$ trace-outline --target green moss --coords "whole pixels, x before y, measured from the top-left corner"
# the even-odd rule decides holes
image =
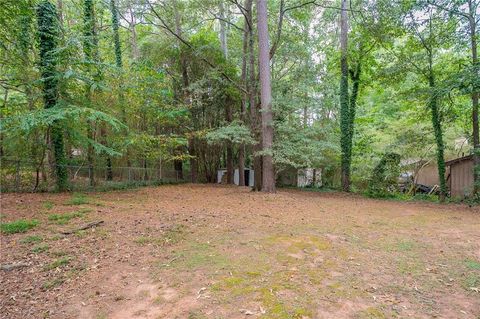
[[[0,229],[2,233],[11,234],[18,233],[22,233],[27,231],[37,226],[39,221],[35,220],[31,220],[21,219],[23,220],[19,220],[8,223],[4,223],[0,224]]]

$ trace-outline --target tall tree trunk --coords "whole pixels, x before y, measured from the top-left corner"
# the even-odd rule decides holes
[[[182,75],[183,96],[183,100],[186,105],[190,104],[190,98],[188,90],[189,85],[189,81],[187,61],[184,51],[183,44],[179,39],[178,43],[180,50],[180,63]],[[188,149],[190,157],[190,175],[192,183],[197,183],[198,175],[198,160],[195,147],[195,137],[190,135],[188,142]],[[180,37],[182,36],[181,19],[179,9],[176,1],[174,1],[175,19],[176,34]],[[177,165],[178,168],[182,168],[182,165]],[[183,171],[181,174],[183,175]]]
[[[350,181],[349,140],[349,128],[350,124],[348,82],[348,63],[347,59],[348,41],[348,23],[347,4],[347,0],[342,0],[341,7],[340,32],[341,65],[340,97],[340,105],[341,147],[341,182],[343,191],[348,192],[350,191]]]
[[[4,123],[3,122],[3,118],[4,110],[6,109],[9,92],[9,91],[8,87],[4,89],[4,94],[2,106],[0,109],[0,122]],[[3,130],[0,130],[0,159],[1,161],[1,157],[5,156],[4,147],[4,139]]]
[[[132,58],[134,61],[138,60],[138,59],[140,55],[138,47],[137,35],[136,30],[136,18],[135,18],[133,10],[129,4],[128,10],[130,16],[129,27],[131,35],[130,41],[132,49]]]
[[[224,56],[225,60],[229,59],[228,58],[227,29],[226,27],[225,16],[225,10],[224,3],[220,2],[219,6],[220,12],[220,40],[222,52]],[[227,184],[234,184],[234,174],[233,151],[233,144],[230,142],[226,142],[226,166]],[[233,120],[233,112],[230,98],[227,98],[225,108],[225,118],[227,123],[231,123]]]
[[[30,70],[32,65],[31,57],[32,31],[32,23],[33,17],[29,11],[20,17],[20,32],[19,45],[22,52],[22,66],[26,70]],[[42,147],[40,130],[38,128],[33,130],[30,138],[31,140],[31,146],[30,150],[31,158],[35,166],[37,172],[37,176],[35,186],[33,189],[35,191],[39,183],[39,175],[38,173],[41,165],[43,165],[43,158],[44,152],[42,152]],[[31,83],[31,76],[29,72],[25,71],[23,74],[24,89],[29,111],[34,111],[35,105],[34,106],[35,101],[34,94]],[[6,90],[6,94],[8,94],[8,90]]]
[[[119,24],[118,11],[115,0],[110,0],[110,8],[112,16],[112,26],[114,45],[115,59],[115,63],[120,72],[119,80],[118,97],[118,103],[120,107],[121,118],[124,124],[127,125],[127,117],[126,112],[124,91],[123,68],[122,49],[119,32]],[[128,168],[131,166],[128,148],[125,155]],[[124,133],[126,138],[128,134],[127,128]]]
[[[227,184],[233,184],[234,182],[234,171],[233,150],[233,143],[229,141],[227,141],[226,146],[226,166]],[[231,123],[233,119],[233,116],[231,104],[231,99],[228,98],[226,102],[227,102],[226,113],[226,119],[227,123]]]
[[[257,82],[255,70],[255,41],[253,25],[253,0],[248,0],[247,3],[246,12],[249,22],[249,77],[248,86],[250,110],[250,119],[252,131],[257,142],[252,148],[253,156],[254,182],[253,191],[260,191],[262,187],[262,157],[259,153],[262,149],[262,142],[260,132],[260,114],[257,103]]]
[[[48,1],[44,0],[37,7],[37,12],[38,32],[40,52],[40,68],[43,80],[43,96],[46,109],[53,107],[57,104],[58,92],[58,82],[56,76],[56,69],[57,59],[55,55],[59,33],[57,12],[55,6]],[[56,172],[57,190],[62,191],[67,190],[68,175],[66,165],[66,158],[64,149],[63,132],[63,124],[57,120],[50,126],[51,134],[51,138],[54,150]]]
[[[262,148],[263,152],[262,163],[262,192],[275,192],[275,175],[273,163],[272,149],[273,145],[273,124],[272,105],[271,84],[269,42],[268,27],[267,4],[266,0],[257,0],[257,24],[258,34],[259,60],[261,103],[262,113],[261,117],[262,127]]]
[[[246,16],[245,18],[243,38],[242,57],[241,82],[244,88],[248,91],[247,86],[247,61],[248,51],[249,23]],[[245,186],[245,144],[241,143],[239,147],[238,163],[239,179],[239,186]],[[248,95],[248,93],[243,93],[241,103],[240,118],[243,124],[245,124],[245,117]],[[245,0],[244,7],[247,8],[249,4],[249,0]],[[250,1],[250,8],[251,6],[251,0]]]
[[[440,193],[439,198],[441,202],[444,202],[446,197],[446,189],[445,168],[444,149],[443,134],[441,124],[440,116],[438,108],[438,99],[436,89],[435,79],[432,68],[432,63],[430,62],[429,87],[431,92],[430,95],[429,107],[431,110],[432,122],[434,130],[435,137],[437,149],[437,161],[438,171],[440,186]],[[430,60],[431,62],[432,57],[430,52]]]
[[[224,55],[225,59],[228,59],[228,54],[227,35],[227,31],[225,19],[226,19],[225,14],[225,9],[224,2],[220,1],[219,5],[220,17],[220,42],[222,51]]]
[[[479,118],[478,114],[479,110],[479,91],[477,86],[475,83],[473,89],[471,96],[472,102],[472,130],[474,151],[473,155],[474,161],[474,194],[478,195],[480,191],[480,147],[479,124]],[[471,46],[472,59],[472,63],[476,76],[480,77],[479,63],[478,59],[477,44],[476,25],[475,16],[475,10],[473,0],[468,0],[469,10],[469,22]]]
[[[92,69],[91,64],[95,61],[97,61],[96,54],[98,58],[98,52],[95,26],[94,5],[93,0],[83,0],[84,10],[84,14],[83,18],[84,22],[84,39],[83,48],[85,57],[89,64],[87,67],[89,72],[93,77],[98,79],[99,73],[98,68],[96,71]],[[90,186],[95,186],[95,164],[94,149],[92,143],[89,143],[87,150],[87,158],[89,173]],[[90,140],[95,141],[96,137],[96,122],[88,120],[87,123],[87,135]],[[91,104],[92,98],[92,88],[90,84],[86,84],[85,91],[86,100]]]

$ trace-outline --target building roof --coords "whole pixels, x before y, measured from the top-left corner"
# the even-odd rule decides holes
[[[458,158],[448,161],[445,162],[445,165],[449,166],[455,164],[465,161],[468,161],[473,160],[473,153],[472,155],[468,155],[463,157]]]

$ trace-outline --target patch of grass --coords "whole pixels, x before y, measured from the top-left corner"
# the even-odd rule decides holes
[[[261,295],[261,302],[266,309],[268,313],[263,316],[260,318],[270,318],[287,319],[291,318],[284,305],[278,298],[275,290],[266,288],[262,288],[260,291]]]
[[[117,182],[113,181],[104,183],[95,187],[94,192],[102,192],[133,189],[149,186],[174,185],[177,185],[185,182],[170,180],[172,181],[166,180],[160,181],[143,181],[121,182]],[[91,190],[93,189],[88,189]]]
[[[33,253],[39,253],[43,252],[48,251],[50,247],[46,244],[42,244],[34,246],[31,250]]]
[[[470,273],[466,275],[466,276],[462,281],[462,285],[466,290],[470,290],[472,288],[480,288],[480,274]]]
[[[42,204],[43,208],[47,210],[49,210],[53,209],[54,205],[54,203],[50,201],[44,201]]]
[[[466,260],[465,263],[467,267],[468,268],[474,270],[480,270],[480,262],[473,260]]]
[[[85,194],[79,193],[74,193],[70,199],[64,204],[69,205],[78,205],[89,204],[90,201],[89,200]]]
[[[409,252],[415,249],[416,245],[416,242],[406,239],[399,240],[397,239],[393,239],[393,241],[385,243],[386,244],[382,245],[387,252],[395,252],[393,251],[400,252]]]
[[[293,253],[301,251],[305,252],[310,253],[316,250],[322,251],[331,248],[331,244],[326,240],[322,238],[314,236],[273,236],[265,239],[266,244],[273,246],[280,244],[286,246],[286,251]]]
[[[191,312],[193,311],[189,312],[188,319],[207,319],[208,317],[203,314],[196,312]]]
[[[45,290],[51,289],[60,285],[64,282],[64,279],[62,278],[55,278],[51,280],[49,280],[43,283],[42,288]]]
[[[57,259],[51,263],[44,267],[44,270],[50,270],[67,265],[70,263],[71,259],[69,256],[67,256]]]
[[[370,307],[366,309],[359,312],[355,317],[355,318],[364,319],[385,319],[387,318],[383,312],[379,309],[376,307]]]
[[[28,244],[41,242],[43,240],[41,236],[33,235],[29,235],[31,236],[27,236],[20,240],[21,243],[24,244]]]
[[[400,241],[397,245],[397,249],[400,251],[410,251],[415,247],[415,243],[412,241],[404,240],[406,241]]]
[[[186,233],[186,226],[180,224],[173,226],[173,227],[166,230],[164,237],[167,244],[174,244],[179,242],[185,239]]]
[[[0,224],[0,229],[2,233],[11,234],[18,233],[22,233],[27,231],[37,226],[39,221],[35,220],[31,220],[21,219],[23,220],[19,220],[8,223],[4,223]]]
[[[419,259],[418,258],[413,256],[413,257],[406,258],[406,257],[397,259],[397,263],[398,271],[403,274],[409,274],[413,276],[421,275],[424,271],[425,267],[424,263]]]
[[[252,281],[248,280],[245,278],[238,276],[231,276],[227,277],[212,285],[211,290],[215,292],[226,292],[230,296],[244,296],[251,293],[255,291],[255,289]]]
[[[160,246],[165,245],[170,245],[175,244],[185,239],[186,233],[186,227],[183,225],[176,225],[171,228],[167,229],[162,237],[141,236],[135,239],[134,242],[140,245],[152,244]]]
[[[60,257],[67,256],[68,254],[67,252],[63,251],[59,250],[61,251],[55,251],[50,254],[55,257]]]
[[[69,213],[57,214],[51,214],[48,216],[48,220],[54,222],[59,225],[63,225],[68,223],[71,219],[83,217],[85,214],[91,211],[91,209],[80,209],[80,210]]]
[[[193,243],[186,249],[180,252],[175,256],[175,260],[170,265],[190,269],[196,269],[204,267],[208,267],[208,269],[214,271],[220,268],[224,268],[230,265],[230,260],[225,256],[217,251],[212,245],[204,243]]]

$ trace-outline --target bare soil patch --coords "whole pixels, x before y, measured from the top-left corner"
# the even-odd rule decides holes
[[[0,270],[0,317],[9,319],[22,318],[282,318],[480,318],[480,211],[461,205],[444,205],[373,200],[351,195],[281,190],[276,194],[253,193],[246,188],[197,185],[178,185],[106,193],[68,194],[3,194],[1,201],[2,223],[23,219],[39,221],[36,226],[21,233],[1,234],[1,265],[22,264],[23,266]],[[103,224],[67,235],[63,234],[100,219]]]

